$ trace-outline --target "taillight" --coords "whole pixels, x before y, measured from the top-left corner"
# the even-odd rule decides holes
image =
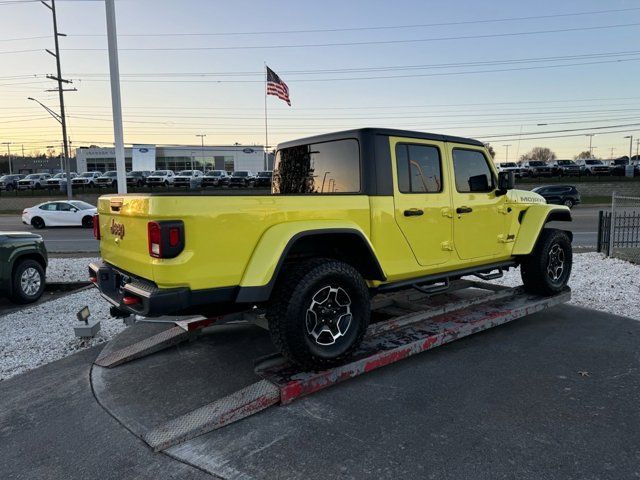
[[[184,225],[182,221],[153,221],[148,223],[148,249],[150,257],[159,258],[173,258],[179,255],[184,248],[185,240],[184,229]]]
[[[101,239],[100,228],[99,220],[99,216],[98,214],[94,214],[93,219],[93,234],[96,240],[100,240]]]
[[[162,258],[162,249],[161,232],[161,228],[158,222],[148,222],[148,248],[150,256],[157,258]]]

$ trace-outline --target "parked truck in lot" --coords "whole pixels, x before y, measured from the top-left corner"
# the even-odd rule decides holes
[[[544,227],[549,221],[571,221],[569,208],[549,204],[538,194],[513,189],[513,172],[498,173],[483,143],[471,139],[390,129],[359,129],[287,142],[277,147],[271,195],[207,195],[185,192],[101,196],[94,231],[99,238],[102,260],[89,266],[90,277],[118,313],[128,312],[146,316],[193,313],[217,315],[254,308],[265,309],[273,342],[288,359],[306,368],[323,368],[342,361],[360,344],[369,323],[371,294],[412,286],[427,291],[446,289],[450,281],[468,275],[495,275],[519,265],[525,289],[542,295],[554,294],[564,288],[571,272],[572,233]]]

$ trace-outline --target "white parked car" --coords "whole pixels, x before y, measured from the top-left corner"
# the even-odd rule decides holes
[[[514,162],[502,162],[497,164],[497,170],[500,172],[506,172],[513,171],[516,177],[520,177],[522,172],[520,167]]]
[[[48,227],[61,226],[81,226],[85,228],[91,228],[93,225],[93,217],[97,212],[97,208],[90,204],[82,201],[71,200],[69,201],[53,201],[42,203],[30,208],[23,210],[22,217],[22,222],[37,229]]]
[[[66,185],[66,173],[57,173],[51,178],[46,182],[47,187],[52,188],[58,188],[62,185]],[[73,179],[78,175],[74,172],[70,172],[70,178]]]
[[[147,179],[147,185],[152,186],[167,186],[174,183],[175,173],[171,170],[157,170],[152,173]]]
[[[99,178],[103,173],[96,171],[92,172],[84,172],[72,179],[72,186],[91,187],[95,187],[97,178]]]
[[[96,185],[99,187],[104,187],[104,188],[117,186],[117,171],[107,171],[95,180]]]
[[[17,181],[17,187],[19,190],[34,189],[38,189],[45,188],[47,180],[52,176],[47,173],[36,173],[27,175],[24,179]]]
[[[199,170],[185,170],[178,172],[174,178],[174,186],[176,187],[180,186],[187,187],[191,187],[198,188],[202,186],[203,172]]]

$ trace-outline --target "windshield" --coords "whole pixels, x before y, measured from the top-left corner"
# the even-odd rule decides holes
[[[191,176],[193,175],[193,171],[191,170],[185,170],[178,172],[178,175],[181,176]]]
[[[263,171],[265,172],[259,172],[258,175],[260,177],[268,177],[268,178],[272,177],[272,172],[268,171]]]
[[[220,171],[210,171],[205,175],[210,176],[222,176],[222,172]]]
[[[106,177],[115,177],[117,176],[117,172],[115,171],[107,171],[101,176]]]
[[[532,161],[528,163],[530,164],[528,165],[533,166],[544,166],[545,164],[544,162],[540,161]]]
[[[151,175],[156,176],[163,176],[167,175],[167,171],[161,170],[160,171],[156,171]]]
[[[570,165],[574,165],[574,162],[569,160],[559,160],[558,163],[558,165],[566,165],[564,166]]]
[[[94,175],[94,173],[92,172],[85,172],[80,175],[80,176],[86,178],[93,177]]]
[[[585,161],[587,165],[602,165],[602,162],[599,160],[587,160]]]
[[[517,167],[517,165],[515,163],[511,162],[507,162],[505,163],[501,163],[500,166],[504,168],[507,167]]]
[[[40,178],[40,175],[38,174],[30,174],[25,177],[25,179],[36,179]]]
[[[57,173],[59,174],[56,174],[51,178],[55,179],[59,179],[64,178],[64,173]]]
[[[80,210],[85,210],[97,208],[92,205],[86,202],[82,201],[70,201],[69,203],[74,206]]]
[[[235,177],[244,177],[248,176],[248,172],[244,171],[236,171],[238,172],[234,172],[233,175]]]

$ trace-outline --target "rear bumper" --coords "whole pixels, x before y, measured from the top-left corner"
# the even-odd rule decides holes
[[[89,265],[89,274],[94,284],[107,301],[121,310],[144,316],[159,316],[171,314],[192,313],[203,311],[225,313],[234,309],[235,303],[239,288],[235,286],[203,290],[192,290],[186,287],[165,289],[159,288],[153,282],[133,276],[102,261],[98,261]],[[131,298],[137,299],[137,303],[125,304],[125,300],[131,303]]]

